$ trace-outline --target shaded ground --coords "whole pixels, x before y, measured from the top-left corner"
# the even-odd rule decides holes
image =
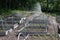
[[[48,32],[51,34],[57,34],[57,29],[58,31],[57,26],[56,18],[51,16],[49,17],[50,23],[50,24]]]
[[[14,32],[10,33],[9,35],[5,36],[1,36],[0,39],[1,40],[17,40],[17,37],[16,37]]]

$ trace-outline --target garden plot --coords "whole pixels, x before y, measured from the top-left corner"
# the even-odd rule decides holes
[[[42,35],[47,33],[47,28],[45,27],[46,28],[42,27],[37,28],[39,27],[27,27],[21,31],[20,32],[24,34],[27,34],[34,35],[32,34],[37,35],[39,34]]]
[[[5,19],[6,23],[11,24],[19,23],[19,22],[21,18],[19,17],[15,17],[11,16],[13,17],[9,17]]]
[[[56,37],[53,35],[39,35],[35,36],[34,35],[30,36],[26,39],[29,40],[58,40],[58,37]]]
[[[48,33],[48,28],[50,27],[49,23],[50,25],[48,16],[43,18],[42,16],[41,19],[39,15],[38,17],[33,18],[33,20],[29,21],[29,26],[22,30],[23,31],[17,32],[19,33],[23,33],[24,35],[28,35],[29,33],[29,38],[28,36],[27,40],[58,40],[58,34],[57,37],[54,33],[54,35]]]
[[[20,32],[24,34],[34,35],[32,34],[36,35],[41,34],[39,35],[47,34],[47,30],[48,30],[49,23],[48,19],[44,20],[43,18],[43,20],[39,19],[34,19],[31,21],[29,21],[29,26],[24,29],[21,31]]]
[[[12,26],[6,25],[5,21],[4,20],[0,20],[0,35],[8,35],[9,30],[11,33],[12,31]]]
[[[8,17],[4,19],[6,24],[4,25],[6,25],[9,26],[7,25],[11,26],[12,29],[14,29],[18,27],[18,24],[21,18],[17,16],[10,16],[12,17]]]
[[[39,14],[39,16],[34,17],[33,21],[34,20],[37,20],[35,19],[40,20],[48,20],[49,19],[48,15],[41,13],[43,14]]]
[[[43,26],[45,27],[39,27],[35,26],[37,27],[27,27],[21,31],[17,33],[19,34],[20,33],[32,35],[35,34],[33,35],[38,35],[38,34],[42,35],[47,34],[47,31],[48,27]]]
[[[34,24],[49,24],[49,21],[47,20],[32,20],[34,21],[29,21],[29,23]]]

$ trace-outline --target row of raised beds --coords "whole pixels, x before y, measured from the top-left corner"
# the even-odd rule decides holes
[[[40,35],[47,34],[48,33],[49,21],[48,17],[46,15],[46,17],[43,15],[41,16],[45,18],[42,18],[39,16],[33,18],[33,20],[29,21],[29,26],[24,29],[21,31],[20,32],[24,34],[28,34],[31,35],[36,34],[34,35],[42,34]]]
[[[13,29],[17,27],[18,26],[18,22],[19,22],[21,18],[20,17],[16,17],[12,16],[14,17],[8,17],[0,20],[0,35],[8,35],[9,33],[13,31]]]

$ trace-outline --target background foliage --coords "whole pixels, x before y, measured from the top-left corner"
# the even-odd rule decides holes
[[[9,11],[12,10],[30,10],[35,6],[33,5],[37,2],[40,2],[42,7],[42,11],[47,12],[55,12],[55,14],[59,14],[60,12],[60,0],[0,0],[0,15],[5,13],[5,14],[8,14]],[[6,12],[7,12],[8,13],[6,13]],[[56,13],[57,12],[59,13]],[[3,13],[3,12],[4,12],[4,13]]]

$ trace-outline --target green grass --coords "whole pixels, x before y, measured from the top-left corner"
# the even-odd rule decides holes
[[[54,13],[49,14],[53,16],[56,17],[56,14]]]
[[[30,16],[31,14],[31,13],[27,11],[15,10],[7,10],[1,9],[0,12],[0,19],[3,17],[8,16],[12,14],[15,14],[19,12],[20,13],[21,11],[23,15],[26,16]],[[55,17],[56,15],[56,13],[48,13],[44,12],[47,14],[51,14],[50,15]]]
[[[12,13],[22,13],[24,17],[25,16],[30,16],[32,14],[30,12],[26,11],[16,10],[12,10]]]
[[[44,12],[45,14],[50,15],[55,17],[59,14],[55,13],[50,13]]]

